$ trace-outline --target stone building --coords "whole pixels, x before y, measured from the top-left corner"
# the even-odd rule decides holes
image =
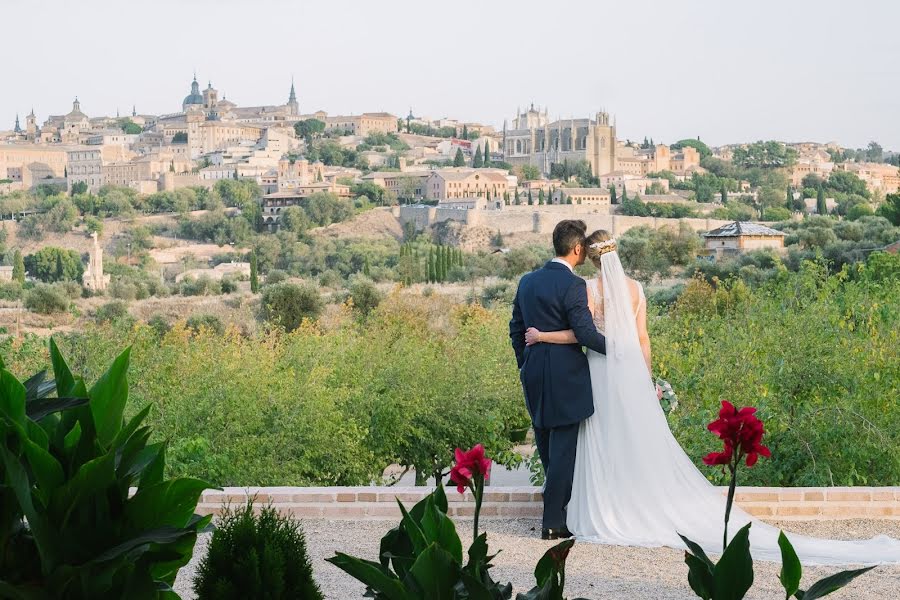
[[[533,105],[524,113],[519,111],[510,128],[505,121],[502,137],[502,149],[503,160],[514,165],[532,165],[539,168],[544,174],[549,174],[552,164],[561,164],[567,161],[571,164],[587,160],[594,176],[599,176],[616,170],[616,154],[617,150],[615,125],[606,112],[598,112],[593,117],[585,118],[550,121],[547,110],[536,110]]]
[[[515,182],[510,180],[510,176],[504,170],[489,169],[448,168],[431,171],[425,183],[424,195],[426,199],[441,201],[452,199],[460,199],[482,197],[489,200],[498,200],[502,201],[510,195],[515,187]]]
[[[765,248],[780,249],[784,248],[785,233],[756,223],[734,221],[704,234],[705,242],[705,248],[718,254],[742,253]]]
[[[67,166],[66,170],[69,189],[76,183],[85,183],[88,192],[95,193],[105,184],[104,177],[102,155],[101,149],[96,147],[83,147],[67,152]]]
[[[591,206],[602,206],[609,207],[611,204],[611,195],[607,188],[572,188],[564,187],[556,190],[553,194],[551,200],[553,204],[567,204]]]
[[[398,129],[398,118],[388,113],[380,112],[376,113],[364,113],[360,115],[325,117],[326,131],[347,131],[350,135],[367,136],[372,132],[387,133],[396,133]]]

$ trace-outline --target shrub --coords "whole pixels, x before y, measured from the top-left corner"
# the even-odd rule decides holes
[[[151,317],[147,324],[159,337],[161,337],[170,331],[171,327],[166,319],[161,315],[158,314]]]
[[[288,283],[280,283],[266,286],[262,295],[263,316],[265,320],[280,326],[289,332],[298,328],[304,319],[317,320],[324,309],[324,303],[317,288],[313,286]]]
[[[365,279],[360,278],[353,282],[350,287],[350,298],[352,301],[354,311],[364,319],[382,302],[383,294],[377,289],[373,283]]]
[[[64,290],[57,286],[45,284],[38,284],[25,294],[24,303],[25,307],[29,310],[41,314],[50,314],[66,312],[69,309],[70,301]]]
[[[23,288],[21,284],[16,281],[0,283],[0,300],[14,301],[22,299],[23,293]]]
[[[228,294],[236,292],[238,288],[236,281],[230,277],[225,277],[220,281],[221,294]]]
[[[324,598],[313,578],[312,567],[307,554],[304,535],[299,523],[291,518],[281,515],[271,506],[265,507],[257,517],[251,501],[239,509],[226,508],[211,539],[208,552],[199,565],[193,588],[199,600],[241,600],[247,598],[265,598],[271,600],[312,600]]]
[[[178,291],[181,295],[188,296],[197,296],[218,295],[222,293],[222,287],[221,282],[214,279],[207,275],[202,275],[195,279],[190,276],[184,277],[178,285]]]
[[[47,246],[42,248],[35,253],[24,258],[25,267],[32,276],[44,282],[53,282],[69,280],[80,281],[84,270],[80,256],[77,252],[51,246]]]
[[[186,327],[191,330],[196,334],[203,330],[207,330],[217,335],[222,335],[225,329],[224,325],[219,317],[209,314],[193,315],[186,320]]]
[[[105,304],[97,309],[94,316],[95,320],[99,323],[109,323],[118,321],[129,316],[127,304],[117,300]]]
[[[288,273],[282,270],[276,269],[271,269],[267,274],[265,280],[265,285],[272,285],[280,283],[286,281],[289,277]]]
[[[165,443],[148,443],[151,431],[141,425],[150,412],[150,405],[127,422],[124,417],[128,390],[129,349],[118,356],[89,391],[82,377],[74,376],[52,340],[49,353],[56,381],[45,381],[45,371],[21,383],[4,367],[0,372],[4,410],[0,419],[0,453],[3,459],[3,501],[0,505],[0,571],[3,575],[3,596],[15,598],[123,598],[151,600],[170,596],[178,570],[190,561],[197,535],[212,519],[193,514],[206,482],[194,479],[165,480]]]

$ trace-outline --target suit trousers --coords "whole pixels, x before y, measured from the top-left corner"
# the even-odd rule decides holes
[[[566,525],[566,508],[571,498],[573,483],[578,434],[580,423],[551,428],[534,428],[536,446],[545,472],[545,488],[543,494],[543,528],[559,529]]]

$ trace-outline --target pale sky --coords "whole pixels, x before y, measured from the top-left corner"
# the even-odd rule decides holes
[[[88,116],[129,114],[133,103],[141,113],[178,112],[195,68],[202,87],[209,81],[237,105],[284,104],[293,73],[302,113],[322,109],[333,115],[384,110],[404,117],[411,106],[415,114],[502,125],[504,118],[512,119],[517,106],[548,106],[552,117],[585,117],[603,108],[616,115],[619,137],[667,142],[698,136],[711,145],[773,138],[788,141],[833,141],[856,148],[876,139],[887,149],[900,149],[900,2],[893,0],[756,0],[612,1],[596,0],[381,0],[288,1],[284,0],[0,0],[0,55],[4,69],[0,92],[0,129],[10,129],[17,111],[23,119],[33,106],[39,119],[68,112],[76,94]]]

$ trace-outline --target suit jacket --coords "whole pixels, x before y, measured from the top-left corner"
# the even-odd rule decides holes
[[[588,307],[586,283],[564,265],[551,261],[541,269],[524,276],[519,283],[510,324],[510,338],[514,349],[527,404],[534,426],[538,428],[553,428],[580,422],[593,414],[594,410],[589,368],[582,345],[604,354],[606,345],[604,336],[597,331]],[[567,345],[541,343],[526,347],[524,336],[527,327],[535,327],[542,331],[573,330],[579,343]]]

